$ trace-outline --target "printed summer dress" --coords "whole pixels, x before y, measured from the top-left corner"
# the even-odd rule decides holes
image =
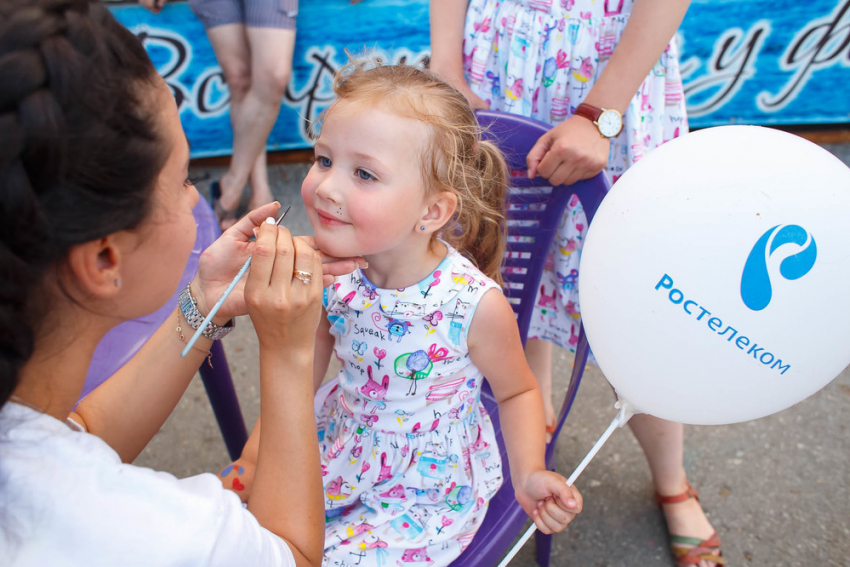
[[[342,277],[325,294],[325,305],[335,342],[335,355],[342,365],[336,381],[318,392],[317,419],[325,493],[326,527],[324,566],[447,565],[467,547],[484,517],[489,501],[502,484],[501,462],[492,424],[480,400],[482,374],[472,363],[465,340],[479,299],[496,284],[450,246],[447,256],[431,274],[416,285],[400,290],[377,289],[361,271]]]
[[[490,102],[491,109],[535,118],[554,125],[568,118],[585,98],[610,58],[628,21],[635,0],[471,0],[466,17],[463,52],[467,80],[475,94]],[[612,140],[607,172],[612,183],[644,155],[663,143],[687,132],[687,119],[676,45],[672,41],[640,87],[623,116],[624,127],[619,136]],[[573,196],[567,207],[547,262],[528,336],[549,341],[574,351],[578,340],[580,315],[577,284],[580,254],[587,227],[586,217],[580,202]]]

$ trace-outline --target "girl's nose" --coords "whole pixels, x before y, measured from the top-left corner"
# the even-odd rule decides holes
[[[316,187],[315,192],[316,196],[323,200],[337,204],[340,200],[340,196],[337,184],[333,181],[333,176],[329,173],[320,179]]]

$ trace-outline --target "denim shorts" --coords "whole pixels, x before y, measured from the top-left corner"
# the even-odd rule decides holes
[[[247,27],[260,28],[295,29],[296,18],[298,9],[298,0],[188,0],[191,9],[203,24],[205,29],[228,24],[241,23]]]

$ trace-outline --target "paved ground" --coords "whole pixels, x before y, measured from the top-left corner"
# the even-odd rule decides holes
[[[850,368],[846,370],[826,388],[791,409],[754,422],[720,427],[686,427],[685,463],[691,483],[700,489],[703,503],[723,541],[729,566],[815,566],[850,567],[850,431]],[[638,445],[629,431],[617,431],[577,482],[585,497],[585,513],[564,533],[556,537],[553,564],[587,567],[673,565],[666,548],[666,530],[661,515],[653,505],[649,471]],[[196,378],[167,423],[136,463],[183,476],[218,470],[229,461],[200,380]],[[558,469],[567,476],[614,417],[612,392],[597,368],[589,367],[565,430],[558,441]],[[248,319],[244,319],[224,343],[246,420],[252,424],[259,412],[257,341]],[[298,192],[307,165],[295,164],[270,169],[275,193],[282,203],[294,205],[287,221],[294,233],[310,233]],[[565,388],[572,357],[561,352],[556,359],[556,383]],[[832,144],[824,146],[850,164],[850,144]],[[531,543],[512,563],[518,567],[534,565]],[[195,168],[192,174],[217,178],[221,168]],[[198,187],[204,192],[208,183],[202,180]]]

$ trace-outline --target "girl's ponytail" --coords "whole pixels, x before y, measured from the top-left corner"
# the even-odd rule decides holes
[[[484,141],[478,141],[473,148],[470,163],[458,167],[463,178],[455,180],[453,191],[458,195],[458,209],[456,213],[457,228],[445,237],[449,243],[472,259],[481,271],[502,286],[501,268],[506,248],[505,195],[508,182],[508,174],[507,167],[501,152],[494,144]]]

